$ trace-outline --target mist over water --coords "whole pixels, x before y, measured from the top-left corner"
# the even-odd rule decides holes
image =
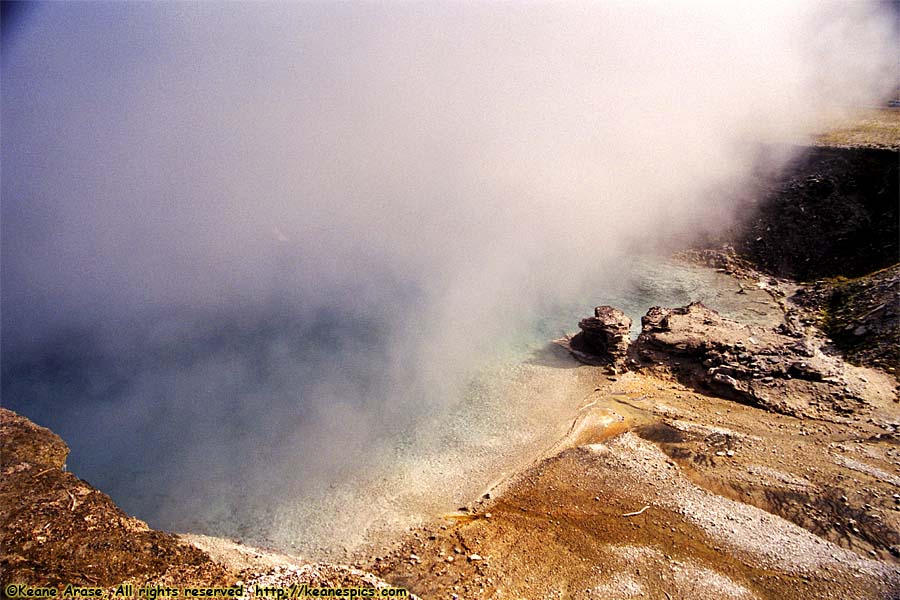
[[[850,107],[878,102],[895,88],[896,24],[879,3],[797,3],[667,6],[648,4],[187,4],[85,3],[36,5],[4,27],[2,65],[2,402],[60,433],[73,449],[70,468],[158,527],[270,539],[281,545],[334,534],[326,524],[349,506],[376,511],[397,502],[399,465],[441,464],[440,448],[505,450],[482,441],[501,432],[514,437],[519,416],[501,413],[503,390],[481,376],[509,348],[524,354],[551,338],[576,305],[579,315],[601,299],[623,297],[637,250],[661,249],[725,225],[739,202],[752,202],[750,177],[789,158],[763,149],[762,142],[804,139]],[[453,417],[474,404],[472,385],[493,389],[472,419]],[[439,483],[442,469],[464,469],[458,457],[422,479]],[[437,505],[449,504],[454,492],[431,487]],[[371,515],[357,515],[349,527],[371,522]]]

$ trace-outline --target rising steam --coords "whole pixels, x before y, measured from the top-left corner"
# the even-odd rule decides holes
[[[610,282],[623,278],[621,256],[726,223],[760,161],[784,161],[788,154],[760,150],[764,143],[800,142],[852,107],[877,103],[895,88],[896,31],[879,4],[848,2],[657,3],[605,2],[561,4],[70,3],[37,5],[3,32],[2,181],[3,401],[64,431],[89,478],[153,523],[172,528],[244,518],[249,510],[281,528],[278,507],[290,498],[355,477],[357,468],[423,420],[452,406],[468,373],[491,351],[491,340],[553,301],[569,297],[599,273]],[[128,496],[138,480],[151,482],[158,495]],[[133,462],[155,467],[125,476]]]

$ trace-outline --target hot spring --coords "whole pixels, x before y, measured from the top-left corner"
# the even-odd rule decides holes
[[[763,291],[739,294],[736,280],[711,270],[657,258],[635,258],[620,286],[590,289],[570,303],[551,306],[494,339],[476,342],[491,349],[484,361],[434,398],[423,389],[421,410],[401,391],[392,390],[381,371],[387,368],[377,325],[357,316],[318,313],[311,322],[271,309],[252,318],[210,320],[188,337],[174,339],[158,331],[112,357],[86,335],[69,334],[31,358],[6,360],[3,391],[5,404],[60,434],[73,449],[67,467],[155,528],[228,537],[318,557],[343,558],[367,542],[374,542],[472,501],[497,480],[530,462],[561,436],[597,376],[548,342],[560,335],[577,331],[577,322],[597,303],[623,307],[639,328],[640,316],[652,305],[677,306],[698,299],[734,318],[768,324],[779,321],[779,311]]]

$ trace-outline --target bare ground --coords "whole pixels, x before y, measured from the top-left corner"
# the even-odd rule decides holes
[[[896,559],[900,518],[900,465],[895,427],[863,422],[840,424],[803,420],[699,394],[672,381],[631,372],[613,381],[593,366],[597,373],[596,403],[581,414],[560,450],[514,478],[501,496],[474,502],[468,511],[452,514],[412,533],[387,555],[365,565],[388,580],[428,598],[619,598],[890,598],[900,594],[900,562]]]
[[[831,130],[816,137],[816,143],[823,146],[842,147],[851,147],[896,148],[900,145],[900,108],[894,108],[883,107],[864,110],[833,124]]]

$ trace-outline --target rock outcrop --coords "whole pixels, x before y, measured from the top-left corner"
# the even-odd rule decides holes
[[[836,278],[831,280],[819,280],[799,290],[790,300],[811,316],[810,321],[823,330],[847,359],[855,364],[883,368],[900,379],[900,298],[900,263],[890,267],[865,276],[853,279]]]
[[[2,459],[2,476],[0,480],[0,534],[2,541],[0,552],[0,579],[4,585],[11,583],[50,585],[68,584],[109,586],[123,582],[196,582],[199,586],[224,584],[225,570],[197,548],[180,542],[175,536],[150,529],[145,523],[126,514],[106,495],[63,469],[69,449],[60,438],[50,431],[9,410],[0,409],[0,455]]]
[[[606,364],[617,368],[623,365],[627,355],[632,320],[621,311],[610,306],[597,306],[594,311],[594,316],[583,319],[579,322],[579,327],[582,331],[568,340],[568,349],[579,359],[590,364]]]
[[[26,418],[8,410],[0,408],[0,465],[5,470],[23,464],[50,468],[61,471],[65,469],[66,459],[69,453],[69,448],[61,438],[48,429],[37,425]]]
[[[633,362],[638,367],[664,366],[681,382],[720,396],[789,415],[833,419],[865,413],[870,399],[896,396],[891,379],[881,374],[852,367],[839,358],[823,354],[818,339],[802,339],[777,331],[743,324],[727,319],[699,302],[680,308],[652,307],[642,319],[642,332],[633,347]]]

